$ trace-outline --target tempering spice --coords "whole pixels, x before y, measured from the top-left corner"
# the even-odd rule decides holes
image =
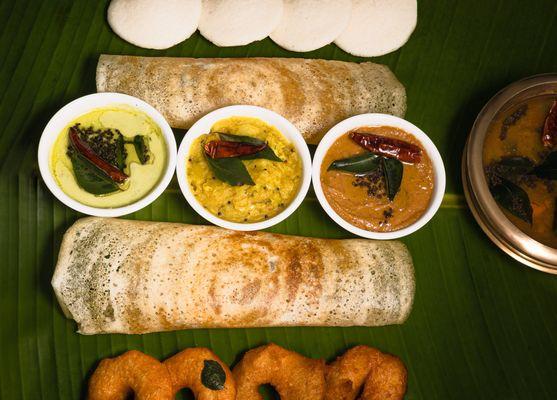
[[[378,169],[366,175],[362,176],[356,176],[352,184],[353,186],[358,187],[366,188],[368,197],[373,197],[378,199],[382,199],[386,194],[384,178],[382,169],[380,166]]]
[[[124,137],[118,129],[95,129],[92,127],[82,127],[79,123],[70,128],[76,130],[80,139],[87,143],[92,150],[101,158],[110,164],[122,170],[126,167],[125,161],[127,156],[127,152],[124,145]],[[68,149],[68,152],[74,151],[70,145]]]
[[[526,114],[528,108],[528,104],[524,104],[511,114],[504,119],[501,127],[499,136],[500,140],[505,140],[507,136],[508,131],[511,126],[516,125],[519,120]]]

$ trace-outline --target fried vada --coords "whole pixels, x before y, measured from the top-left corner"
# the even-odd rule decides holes
[[[383,353],[376,349],[366,346],[356,346],[339,357],[327,367],[326,376],[326,391],[325,400],[355,400],[360,392],[362,393],[358,400],[396,400],[403,399],[407,384],[407,371],[401,360],[394,356]]]
[[[281,400],[322,400],[325,393],[325,364],[323,360],[318,360],[305,357],[295,352],[287,350],[275,344],[269,344],[248,351],[232,371],[236,380],[237,388],[237,398],[243,400],[260,400],[264,399],[258,392],[260,386],[266,384],[273,386],[280,396]]]
[[[136,400],[166,400],[175,399],[170,375],[166,367],[156,359],[139,351],[131,350],[117,357],[102,360],[91,377],[88,390],[88,400],[121,400],[133,395]]]
[[[236,399],[236,387],[234,379],[230,370],[227,365],[222,362],[219,357],[210,350],[206,348],[188,348],[167,359],[163,363],[168,369],[172,383],[174,395],[184,388],[189,388],[193,393],[197,400],[232,400]]]

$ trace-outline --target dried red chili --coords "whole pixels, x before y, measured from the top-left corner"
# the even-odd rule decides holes
[[[555,101],[552,106],[546,118],[543,129],[542,140],[544,146],[554,148],[557,144],[557,101]]]
[[[421,159],[421,148],[416,145],[400,140],[372,134],[354,131],[350,133],[350,138],[359,145],[371,152],[390,158],[394,158],[407,163],[418,163]]]
[[[204,147],[205,153],[211,158],[216,159],[237,157],[251,155],[259,152],[267,147],[266,142],[259,145],[250,144],[250,143],[219,140],[212,140],[214,141],[207,142]]]
[[[76,151],[105,173],[115,182],[119,184],[123,183],[129,178],[126,174],[97,155],[85,141],[81,139],[77,130],[73,126],[69,130],[69,138],[72,145]]]

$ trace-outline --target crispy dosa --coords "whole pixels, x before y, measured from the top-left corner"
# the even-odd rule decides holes
[[[262,232],[235,232],[216,227],[89,217],[78,220],[64,236],[52,284],[58,299],[66,315],[76,321],[82,334],[114,333],[134,334],[191,328],[297,326],[377,326],[404,322],[410,313],[415,287],[413,266],[409,252],[402,243],[394,241],[375,241],[358,239],[330,240],[280,235]]]
[[[403,116],[406,109],[406,94],[404,88],[388,67],[370,62],[358,63],[309,59],[263,58],[165,58],[106,55],[101,55],[97,67],[97,91],[102,92],[120,92],[135,96],[149,103],[162,113],[173,128],[189,129],[195,121],[209,112],[225,106],[241,104],[255,105],[271,109],[291,121],[301,132],[308,143],[317,144],[328,130],[343,119],[358,114],[375,112]]]

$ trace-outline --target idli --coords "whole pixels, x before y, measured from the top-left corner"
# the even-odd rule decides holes
[[[417,0],[353,0],[353,7],[352,14],[346,30],[334,41],[340,48],[353,55],[365,57],[380,56],[396,50],[405,44],[415,28],[417,21]]]
[[[271,39],[280,46],[290,51],[305,52],[314,50],[333,42],[346,27],[350,19],[352,0],[285,0],[282,18],[278,26],[270,35]]]
[[[283,10],[283,0],[202,0],[202,11],[199,26],[200,33],[207,39],[216,45],[224,47],[245,45],[266,38],[277,26],[280,22]]]
[[[201,0],[112,0],[108,9],[107,17],[109,24],[115,33],[123,39],[139,47],[154,49],[165,49],[173,46],[187,39],[196,31],[201,13]]]

